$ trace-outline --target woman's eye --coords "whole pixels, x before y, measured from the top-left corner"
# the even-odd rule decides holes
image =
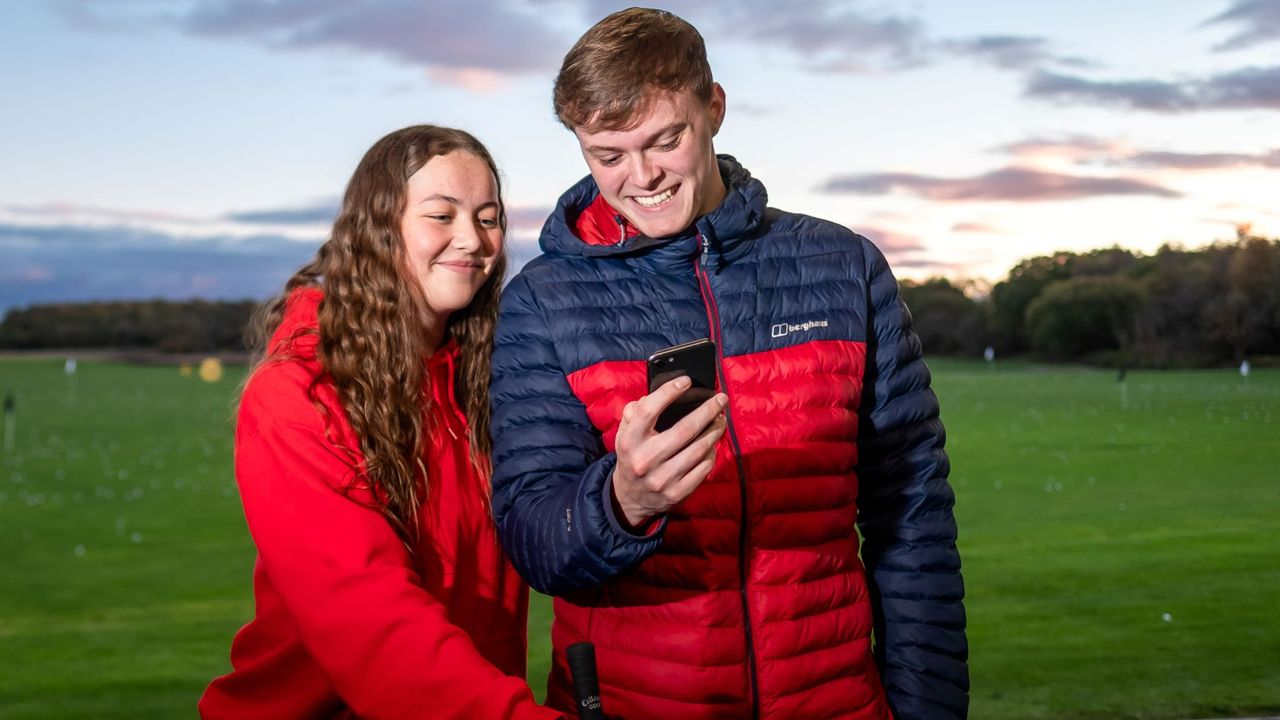
[[[432,220],[439,222],[447,222],[451,220],[451,216],[444,214],[438,214],[436,215],[426,215],[425,217]]]
[[[492,229],[493,228],[499,228],[499,221],[495,218],[481,218],[479,222],[483,227]]]

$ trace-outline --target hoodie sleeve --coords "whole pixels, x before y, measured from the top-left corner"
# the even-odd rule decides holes
[[[574,395],[557,358],[547,325],[524,276],[517,276],[503,292],[492,365],[493,507],[502,544],[520,574],[538,591],[555,596],[596,586],[651,555],[658,546],[665,521],[644,536],[627,531],[616,518],[611,500],[611,479],[617,456],[605,451],[581,401]]]
[[[242,400],[237,429],[235,467],[249,529],[259,552],[261,566],[289,612],[306,649],[353,712],[363,718],[455,717],[554,718],[563,716],[536,704],[525,681],[502,673],[482,656],[467,633],[449,621],[444,606],[423,588],[406,549],[380,512],[352,500],[339,490],[353,474],[349,463],[326,439],[322,417],[313,409],[298,383],[273,381],[268,367],[252,380]]]
[[[954,494],[947,481],[949,461],[944,449],[945,435],[918,338],[912,328],[910,313],[900,298],[896,282],[881,252],[864,240],[869,302],[867,362],[859,432],[859,525],[863,536],[862,555],[867,569],[875,616],[876,655],[891,706],[897,720],[966,718],[968,701],[967,646],[962,582],[953,511]]]

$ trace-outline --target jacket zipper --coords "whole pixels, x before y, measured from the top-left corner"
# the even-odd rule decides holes
[[[748,493],[744,463],[731,412],[731,401],[725,412],[727,427],[737,469],[742,513],[739,535],[739,558],[740,592],[743,614],[751,696],[752,718],[759,718],[759,701],[756,657],[747,587],[748,571]],[[699,260],[695,264],[695,272],[708,316],[711,338],[716,347],[716,372],[722,391],[729,395],[723,365],[724,359],[718,310],[707,273],[707,265],[709,254],[709,244],[705,236],[699,234],[701,249]]]

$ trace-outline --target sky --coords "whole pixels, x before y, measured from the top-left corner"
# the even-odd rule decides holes
[[[516,266],[537,254],[536,233],[561,192],[587,172],[575,140],[554,118],[549,95],[563,54],[592,23],[627,4],[590,0],[8,0],[0,6],[0,309],[50,302],[129,298],[263,298],[274,294],[325,238],[343,188],[363,152],[386,132],[419,122],[463,127],[485,142],[499,161],[512,226],[508,239]],[[1163,0],[1044,2],[929,0],[871,2],[830,0],[677,0],[661,5],[696,24],[706,39],[713,72],[726,91],[729,109],[715,149],[734,156],[765,184],[774,207],[827,218],[865,234],[885,250],[899,278],[998,281],[1023,257],[1114,246],[1150,253],[1165,243],[1191,247],[1233,239],[1240,225],[1272,238],[1280,231],[1280,0]]]

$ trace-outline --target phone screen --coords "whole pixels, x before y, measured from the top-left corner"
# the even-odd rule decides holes
[[[667,382],[684,374],[691,379],[691,386],[661,413],[655,424],[655,430],[663,431],[669,428],[714,395],[716,383],[716,353],[715,344],[706,338],[659,350],[650,356],[647,363],[649,392],[652,392]]]

